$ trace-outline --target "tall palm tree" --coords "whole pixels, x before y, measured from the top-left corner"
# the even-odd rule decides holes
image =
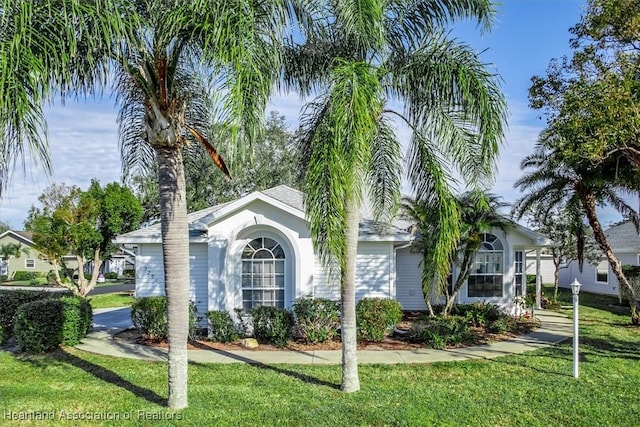
[[[447,164],[451,163],[472,185],[491,173],[503,131],[506,107],[495,78],[471,48],[448,37],[445,25],[459,19],[472,18],[485,28],[490,28],[494,6],[485,0],[454,0],[443,2],[424,0],[409,2],[399,0],[362,2],[356,1],[330,0],[321,3],[326,7],[324,25],[318,36],[310,34],[303,45],[287,53],[286,84],[303,95],[320,94],[306,106],[301,119],[300,147],[306,172],[305,204],[315,248],[324,265],[341,279],[342,390],[350,392],[359,390],[356,350],[355,291],[356,259],[360,208],[367,192],[379,224],[389,223],[398,205],[401,176],[401,147],[393,120],[398,120],[411,130],[408,167],[410,180],[419,198],[437,197],[440,201],[439,217],[451,227],[441,229],[439,247],[429,262],[442,272],[448,269],[450,248],[455,246],[459,230],[457,226],[455,200],[450,194]]]
[[[280,68],[282,38],[294,12],[301,11],[286,1],[245,2],[238,0],[219,1],[125,0],[114,2],[88,2],[76,0],[21,1],[3,0],[0,9],[0,137],[4,144],[0,164],[3,171],[11,170],[28,146],[45,167],[49,167],[42,103],[55,97],[81,96],[102,90],[114,81],[120,109],[119,115],[120,139],[126,174],[149,165],[154,158],[158,168],[162,242],[169,325],[169,390],[168,405],[175,409],[187,407],[187,366],[189,251],[182,147],[192,141],[202,143],[223,173],[229,172],[213,146],[203,136],[212,121],[213,108],[209,102],[211,94],[225,95],[221,115],[230,122],[236,135],[243,133],[251,140],[261,125],[265,105]]]
[[[516,202],[514,209],[515,217],[519,219],[526,214],[541,209],[561,208],[566,207],[570,209],[580,208],[593,232],[594,237],[609,263],[622,288],[628,291],[634,301],[637,300],[634,289],[622,271],[622,265],[613,252],[597,214],[596,208],[600,205],[607,204],[613,207],[632,222],[638,231],[640,228],[640,216],[624,199],[621,195],[627,194],[631,191],[637,193],[637,188],[630,188],[634,172],[629,168],[604,162],[592,167],[581,165],[571,165],[564,159],[562,153],[551,148],[549,144],[552,137],[549,133],[544,133],[533,154],[525,157],[521,163],[521,168],[531,170],[513,184],[526,194]],[[582,265],[584,249],[584,228],[577,227],[578,262]],[[636,323],[639,317],[637,304],[632,304],[632,318]]]

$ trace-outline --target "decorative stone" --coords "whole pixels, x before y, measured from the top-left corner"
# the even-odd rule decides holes
[[[246,338],[241,340],[241,345],[246,348],[250,349],[254,349],[258,347],[260,345],[259,344],[255,338]]]

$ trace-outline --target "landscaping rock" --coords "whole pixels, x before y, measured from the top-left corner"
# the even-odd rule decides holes
[[[259,345],[258,341],[256,339],[252,338],[244,338],[246,339],[242,339],[241,342],[242,347],[250,349],[254,349],[258,347]]]

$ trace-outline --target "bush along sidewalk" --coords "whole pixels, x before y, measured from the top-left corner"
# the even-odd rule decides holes
[[[40,353],[54,350],[62,344],[71,346],[78,344],[83,337],[88,333],[92,323],[92,309],[87,299],[74,296],[68,296],[56,299],[42,299],[22,304],[18,309],[15,316],[14,333],[20,351],[31,353]]]

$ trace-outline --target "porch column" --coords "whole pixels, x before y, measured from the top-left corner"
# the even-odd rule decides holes
[[[536,305],[537,309],[542,309],[541,302],[542,285],[541,270],[541,249],[537,247],[536,252]]]

